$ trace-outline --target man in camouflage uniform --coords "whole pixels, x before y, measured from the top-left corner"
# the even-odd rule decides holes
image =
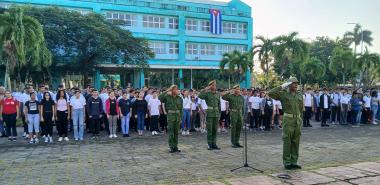
[[[216,145],[216,141],[217,127],[219,122],[220,110],[220,96],[217,92],[216,85],[216,81],[214,80],[209,83],[207,87],[200,92],[198,97],[203,100],[205,100],[208,108],[207,109],[206,115],[207,115],[206,119],[207,125],[206,123],[207,133],[208,150],[220,150],[220,148]]]
[[[159,97],[160,100],[162,104],[162,108],[164,112],[167,116],[168,127],[169,141],[170,153],[180,152],[182,151],[178,149],[178,136],[179,128],[181,123],[182,107],[182,103],[183,105],[182,99],[179,95],[178,88],[176,85],[172,85],[167,91],[162,93]]]
[[[232,147],[235,148],[239,148],[243,147],[239,144],[241,130],[243,121],[244,101],[244,99],[240,91],[240,86],[238,85],[234,85],[236,86],[233,86],[232,90],[223,96],[223,99],[229,102],[230,113],[231,119],[231,139]]]
[[[288,81],[279,87],[274,88],[269,92],[269,96],[274,99],[281,101],[283,108],[284,112],[283,121],[283,131],[282,135],[283,143],[283,162],[285,169],[292,170],[302,168],[297,164],[299,153],[299,145],[301,133],[302,118],[303,108],[303,97],[301,93],[297,91],[298,84],[298,80],[294,77],[290,77]]]

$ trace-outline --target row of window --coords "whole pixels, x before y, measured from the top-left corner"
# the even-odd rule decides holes
[[[186,54],[191,55],[223,55],[224,53],[228,53],[233,51],[236,50],[242,52],[246,51],[246,46],[240,45],[234,45],[216,44],[194,43],[187,43],[186,46]],[[178,54],[179,52],[179,44],[176,42],[154,41],[149,41],[149,46],[152,51],[156,54]]]
[[[142,15],[143,28],[161,28],[178,29],[179,21],[178,23],[178,18],[152,15]],[[137,25],[137,15],[133,14],[117,12],[106,12],[106,18],[107,20],[119,23],[120,25],[132,27]],[[186,21],[186,30],[195,31],[210,32],[210,20],[188,19]],[[223,22],[222,26],[223,30],[223,33],[234,34],[247,34],[247,23]],[[169,22],[166,22],[166,18],[167,20]]]
[[[225,53],[229,53],[233,51],[245,52],[247,48],[245,47],[247,46],[239,45],[232,45],[216,44],[212,44],[194,43],[187,43],[186,46],[186,54],[191,55],[222,55]]]

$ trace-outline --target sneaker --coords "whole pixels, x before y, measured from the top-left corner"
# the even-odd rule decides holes
[[[44,135],[41,137],[44,139],[47,137]]]
[[[32,139],[30,139],[29,144],[33,144],[34,142],[34,140]]]
[[[117,138],[117,135],[115,134],[112,136],[115,138]]]
[[[81,138],[78,140],[82,141],[85,139]]]
[[[186,132],[184,131],[182,131],[182,135],[186,135]]]
[[[9,136],[8,141],[12,141],[13,140],[11,136],[10,138]]]
[[[76,138],[73,140],[77,141],[80,139]]]
[[[376,122],[371,123],[374,125],[375,125],[379,124]]]
[[[14,138],[13,136],[12,141],[16,141],[17,140],[15,136]]]
[[[25,136],[27,135],[25,131],[22,136],[23,137],[27,137]]]
[[[49,138],[49,143],[53,143],[53,139],[50,135]]]
[[[29,134],[26,134],[25,137],[25,139],[28,139],[29,138]]]
[[[34,143],[38,143],[39,141],[39,139],[38,138],[34,138]]]
[[[45,138],[44,142],[47,143],[48,143],[49,139],[50,138],[46,137]]]
[[[69,141],[69,138],[68,137],[64,137],[65,142],[66,141]]]
[[[109,134],[109,138],[113,138],[113,137],[112,133],[110,136]]]
[[[155,131],[152,131],[152,136],[156,135],[155,134]]]
[[[221,131],[220,127],[219,129],[218,127],[217,132],[220,133]]]
[[[58,142],[60,142],[64,139],[62,137],[59,137]]]
[[[186,132],[186,135],[190,135],[190,133],[188,129]]]

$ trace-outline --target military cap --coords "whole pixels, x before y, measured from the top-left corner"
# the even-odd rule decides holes
[[[288,82],[297,83],[299,82],[296,77],[290,77],[288,80]]]
[[[236,85],[235,85],[231,88],[234,89],[240,88],[240,85],[238,84]]]
[[[216,84],[216,80],[213,80],[209,82],[208,85],[209,86],[213,84]]]
[[[175,88],[178,88],[177,85],[171,85],[167,90],[167,91],[171,91]]]

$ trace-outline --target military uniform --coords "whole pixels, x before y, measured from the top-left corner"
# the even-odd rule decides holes
[[[300,168],[297,164],[299,153],[299,145],[301,133],[302,116],[303,108],[303,97],[300,92],[292,93],[280,86],[273,89],[268,93],[271,98],[281,101],[284,112],[283,121],[283,131],[282,135],[283,143],[283,163],[286,169],[291,169],[295,167]],[[288,83],[298,83],[298,79],[291,77],[288,81]]]
[[[217,92],[205,91],[201,91],[198,96],[201,99],[205,100],[208,108],[207,109],[206,113],[207,117],[206,116],[207,140],[209,148],[210,149],[219,149],[216,144],[217,127],[219,122],[220,110],[220,96]],[[214,81],[209,82],[209,86],[216,82]]]
[[[169,136],[169,141],[168,141],[171,153],[172,152],[179,152],[178,147],[178,136],[179,128],[181,123],[182,107],[182,100],[180,96],[173,96],[164,92],[159,97],[160,101],[164,104],[165,110],[167,113],[168,130]],[[171,91],[172,87],[168,89]]]
[[[241,130],[243,121],[244,101],[244,97],[241,95],[236,95],[233,93],[228,93],[223,96],[223,99],[229,102],[229,106],[231,119],[231,142],[234,148],[235,147],[242,147],[239,143]],[[235,85],[232,89],[240,88],[239,85]]]

